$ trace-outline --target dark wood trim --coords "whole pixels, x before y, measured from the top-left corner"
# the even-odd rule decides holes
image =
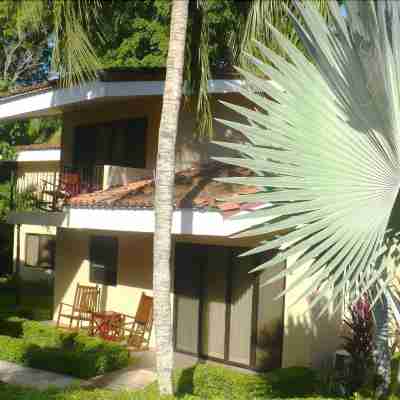
[[[225,334],[224,361],[229,361],[230,351],[230,326],[231,314],[232,292],[232,286],[233,274],[232,270],[234,253],[230,248],[229,251],[229,263],[227,267],[225,276],[226,280],[226,285],[225,302],[226,306],[225,315]]]
[[[206,268],[206,262],[203,261],[207,259],[206,258],[203,254],[202,261],[202,265],[200,266],[199,281],[199,311],[198,316],[199,320],[198,327],[198,341],[197,346],[198,358],[203,352],[202,340],[203,318],[204,293],[205,270]]]

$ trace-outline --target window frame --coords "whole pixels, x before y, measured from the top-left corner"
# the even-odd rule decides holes
[[[117,236],[99,235],[89,235],[88,248],[89,270],[89,281],[92,283],[98,284],[106,286],[112,286],[114,287],[118,285],[119,254],[119,241]],[[110,254],[110,252],[107,252],[107,256],[114,260],[112,264],[112,268],[110,268],[111,262],[107,268],[106,262],[105,264],[96,263],[94,259],[97,257],[104,257],[104,253],[99,255],[94,255],[93,253],[95,250],[95,243],[98,239],[99,242],[109,241],[109,247],[114,248],[115,254]],[[104,270],[104,275],[102,280],[97,277],[95,272],[95,268],[101,268],[102,265]],[[104,246],[99,247],[104,250]]]
[[[147,163],[147,141],[148,121],[146,116],[141,117],[117,119],[115,120],[77,125],[74,129],[73,159],[76,166],[107,165],[115,165],[123,167],[138,168],[145,168]],[[118,136],[123,143],[123,152],[117,158],[115,151],[117,145],[116,138]],[[101,137],[102,145],[104,148],[104,154],[98,159],[96,153],[99,147],[100,141],[99,137]],[[143,137],[134,133],[136,125],[143,131]],[[140,139],[144,141],[138,146],[131,146],[130,141],[137,141]],[[112,135],[114,130],[119,130],[118,135]]]
[[[24,266],[30,268],[35,269],[46,270],[50,270],[54,271],[55,267],[56,245],[56,235],[47,234],[33,233],[29,232],[25,234],[25,249]],[[53,243],[51,250],[51,256],[50,258],[51,262],[51,266],[49,267],[40,266],[40,242],[41,238],[47,238]],[[39,237],[38,256],[38,265],[30,265],[27,259],[29,240],[27,239],[31,236]]]

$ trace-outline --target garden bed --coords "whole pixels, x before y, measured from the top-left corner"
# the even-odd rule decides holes
[[[52,326],[18,317],[11,317],[0,320],[0,360],[9,361],[44,370],[66,374],[84,379],[89,378],[120,369],[129,364],[129,351],[119,344],[106,342],[98,338],[90,337],[83,333],[69,332],[64,332]]]

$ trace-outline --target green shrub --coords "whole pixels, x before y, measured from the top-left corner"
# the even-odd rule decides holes
[[[5,361],[14,362],[19,364],[24,363],[25,359],[25,355],[26,345],[23,339],[16,338],[12,338],[8,336],[0,336],[0,359]]]
[[[318,385],[318,377],[316,372],[310,368],[300,367],[291,367],[289,368],[285,368],[277,369],[268,373],[265,375],[267,380],[271,386],[273,395],[277,397],[303,397],[312,395],[316,392]]]
[[[60,345],[60,337],[61,331],[50,325],[35,321],[25,320],[22,325],[22,338],[31,344],[35,344],[40,346],[53,347]]]
[[[19,318],[10,318],[0,321],[0,332],[4,334],[7,330],[17,337],[0,336],[0,359],[20,363],[24,363],[32,367],[67,374],[81,378],[88,378],[125,367],[129,362],[129,353],[127,349],[118,344],[106,342],[98,338],[93,338],[81,333],[64,333],[52,326]]]
[[[205,365],[196,365],[193,375],[193,393],[198,396],[205,399],[219,398],[233,400],[243,400],[259,398],[267,398],[303,397],[311,395],[315,392],[317,381],[317,377],[314,371],[310,369],[301,367],[296,367],[280,369],[263,375],[259,374],[243,373],[217,366]]]
[[[107,358],[106,354],[91,352],[80,352],[55,348],[42,348],[38,346],[30,346],[27,350],[26,354],[27,364],[31,367],[71,375],[79,378],[86,379],[106,372]]]
[[[22,318],[18,317],[7,317],[7,316],[1,319],[0,320],[0,335],[15,337],[22,337],[23,333],[23,324],[26,320]]]
[[[272,387],[266,380],[264,376],[253,374],[240,373],[226,368],[208,365],[198,365],[195,369],[193,377],[193,393],[198,396],[205,399],[217,398],[233,400],[242,400],[253,399],[257,397],[262,398],[270,397],[272,393]]]

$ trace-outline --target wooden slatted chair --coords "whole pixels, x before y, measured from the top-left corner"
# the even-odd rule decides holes
[[[142,293],[135,317],[125,315],[125,329],[127,344],[128,346],[137,351],[142,350],[147,350],[149,346],[153,322],[153,297],[148,296],[144,293]]]
[[[71,305],[61,302],[56,326],[59,327],[61,318],[69,319],[69,329],[72,328],[73,321],[76,321],[77,328],[84,328],[83,324],[86,322],[90,325],[92,318],[92,313],[99,311],[100,289],[98,286],[88,286],[77,284],[73,304]]]

